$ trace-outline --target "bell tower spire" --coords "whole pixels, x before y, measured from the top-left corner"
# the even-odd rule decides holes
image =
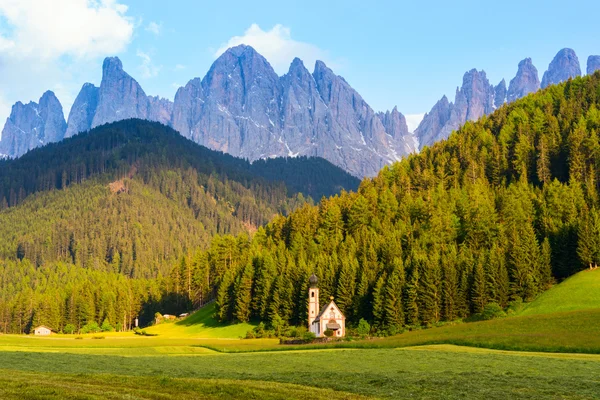
[[[312,325],[319,312],[319,297],[318,280],[317,276],[313,273],[309,279],[309,290],[308,297],[309,295],[308,310],[308,330],[312,332]]]

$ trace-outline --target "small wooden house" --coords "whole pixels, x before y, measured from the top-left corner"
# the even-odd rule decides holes
[[[52,334],[52,329],[48,327],[41,325],[34,329],[34,335],[39,336],[47,336]]]

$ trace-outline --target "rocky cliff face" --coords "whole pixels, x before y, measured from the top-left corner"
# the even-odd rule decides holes
[[[61,140],[65,137],[66,125],[61,104],[52,91],[48,91],[43,94],[38,103],[32,102],[25,104],[18,102],[13,106],[10,116],[7,120],[2,133],[2,138],[0,142],[0,154],[12,158],[21,156],[30,150],[43,145]]]
[[[70,112],[66,133],[60,104],[53,94],[45,94],[37,105],[16,103],[4,129],[5,134],[0,143],[0,155],[17,156],[36,146],[71,136],[101,124],[128,118],[148,119],[170,125],[183,135],[205,146],[251,160],[270,157],[307,155],[323,157],[359,177],[374,175],[385,165],[438,140],[444,139],[466,122],[490,113],[507,102],[511,102],[539,89],[540,85],[537,70],[529,58],[520,62],[517,74],[507,89],[504,78],[495,88],[490,84],[484,71],[470,70],[465,75],[452,103],[445,95],[425,116],[414,134],[409,133],[404,116],[395,108],[390,111],[376,113],[349,84],[320,61],[315,64],[314,72],[309,72],[300,59],[294,59],[287,74],[279,77],[265,58],[249,46],[241,45],[228,50],[216,60],[204,78],[194,78],[177,91],[174,102],[162,98],[147,96],[137,81],[124,71],[121,61],[117,57],[104,59],[100,88],[88,83],[83,86]],[[571,49],[563,49],[555,57],[544,76],[543,87],[580,74],[578,58]],[[600,68],[600,56],[589,56],[588,73]]]
[[[559,83],[567,80],[573,77],[580,76],[581,74],[580,64],[576,54],[572,49],[566,48],[559,51],[549,65],[548,69],[544,74],[542,79],[541,88],[545,88],[550,85]]]
[[[98,105],[92,123],[92,128],[107,123],[130,118],[136,118],[147,119],[150,105],[148,98],[139,84],[128,74],[123,69],[121,61],[115,57],[111,57],[104,60],[102,71],[102,79],[98,95]]]
[[[423,119],[415,131],[415,134],[419,142],[421,148],[426,145],[428,146],[435,142],[440,137],[443,135],[442,131],[450,119],[451,113],[453,108],[453,104],[449,102],[448,98],[444,95],[433,107],[429,113],[426,113]]]
[[[540,89],[540,83],[537,70],[533,64],[531,58],[527,58],[519,62],[517,74],[510,82],[507,97],[508,102],[512,102],[527,95],[527,94],[535,92]]]
[[[205,77],[192,80],[177,92],[173,107],[172,126],[185,136],[208,147],[252,160],[268,157],[305,155],[322,157],[358,176],[374,175],[381,167],[416,149],[407,131],[405,119],[397,110],[390,112],[388,121],[391,131],[387,131],[380,117],[344,79],[336,75],[322,62],[317,62],[312,75],[298,58],[293,61],[287,74],[279,78],[267,61],[251,47],[242,45],[230,49],[217,59]]]
[[[170,125],[172,117],[173,111],[173,102],[165,98],[162,98],[158,96],[148,96],[149,106],[147,120],[156,121],[161,123],[165,125]]]
[[[452,131],[457,129],[467,121],[473,121],[492,112],[496,106],[498,92],[502,92],[501,84],[499,89],[493,87],[489,82],[484,71],[473,69],[464,74],[462,87],[456,91],[454,103],[448,103],[448,99],[444,96],[425,117],[415,132],[421,148],[432,145],[435,141],[446,139]]]
[[[98,95],[99,89],[90,83],[85,83],[77,97],[70,111],[68,119],[68,124],[65,137],[69,137],[88,130],[92,127],[92,123],[95,115],[98,103]]]
[[[416,151],[418,146],[416,142],[413,134],[409,132],[405,116],[398,111],[397,107],[394,107],[392,111],[382,112],[377,113],[377,115],[383,124],[385,130],[396,142],[397,152],[407,154],[409,154]]]
[[[595,71],[600,70],[600,56],[598,55],[592,55],[588,57],[587,64],[587,74],[593,74]]]
[[[507,90],[506,83],[504,79],[502,79],[500,83],[494,88],[495,95],[494,102],[494,107],[497,108],[501,107],[506,101],[507,97]]]

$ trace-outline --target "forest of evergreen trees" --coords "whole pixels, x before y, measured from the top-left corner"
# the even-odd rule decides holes
[[[445,141],[382,170],[377,177],[363,180],[357,191],[343,191],[314,205],[276,191],[277,185],[237,183],[233,191],[229,173],[205,173],[186,162],[166,169],[155,167],[153,152],[138,151],[135,164],[123,161],[133,153],[124,146],[113,157],[97,157],[98,165],[110,165],[114,175],[88,178],[85,183],[24,198],[13,189],[21,184],[24,194],[63,186],[63,168],[56,167],[52,176],[10,163],[13,173],[1,172],[0,186],[10,206],[0,213],[0,247],[4,260],[0,284],[0,330],[27,333],[26,327],[41,321],[59,330],[68,325],[108,322],[114,326],[130,324],[133,315],[151,315],[154,310],[183,312],[215,298],[218,318],[224,321],[262,320],[269,324],[304,324],[306,320],[308,276],[316,272],[323,299],[332,295],[352,326],[364,317],[380,332],[394,333],[407,326],[424,326],[471,316],[492,302],[506,308],[513,301],[529,301],[557,281],[600,262],[600,220],[598,195],[600,172],[600,73],[551,87],[503,107],[477,122],[469,122]],[[250,212],[256,231],[215,227],[219,211],[235,217],[244,199],[279,214],[262,227],[269,213]],[[110,194],[105,184],[123,177],[124,193]],[[69,206],[83,196],[76,191],[95,192],[76,207]],[[47,309],[48,297],[56,298],[57,309]],[[68,183],[81,173],[65,172]],[[14,233],[1,227],[6,223],[15,225]],[[219,207],[206,208],[212,198]],[[129,179],[132,164],[136,166],[136,173]],[[202,194],[194,207],[195,191]],[[168,148],[161,155],[169,160]],[[60,220],[66,228],[55,228]]]
[[[317,158],[273,159],[253,164],[200,146],[184,138],[168,127],[148,121],[128,120],[102,126],[67,140],[37,149],[16,160],[0,161],[0,268],[5,274],[0,284],[0,311],[4,319],[0,331],[27,332],[32,325],[41,321],[58,331],[75,322],[78,328],[92,321],[99,324],[105,320],[116,327],[129,326],[133,318],[150,309],[163,312],[190,309],[193,297],[202,300],[202,293],[186,293],[185,299],[171,293],[168,277],[174,264],[184,256],[206,248],[214,235],[252,232],[279,214],[287,214],[301,205],[345,188],[355,190],[360,181],[328,162]],[[123,284],[135,299],[126,315],[122,312]],[[114,300],[116,311],[105,313],[100,303],[104,294]],[[72,283],[88,294],[78,297],[63,287]],[[47,296],[57,299],[56,308],[47,309]],[[91,311],[78,314],[82,300]],[[5,273],[21,268],[26,272],[17,274]],[[146,288],[152,288],[153,297],[149,300]]]
[[[305,205],[287,217],[279,217],[256,233],[251,240],[239,239],[224,247],[224,239],[214,240],[205,257],[214,273],[218,318],[227,321],[258,319],[268,322],[300,324],[306,320],[306,294],[309,274],[318,274],[322,298],[333,295],[351,325],[363,317],[381,331],[395,332],[406,326],[428,325],[467,317],[480,312],[491,302],[506,308],[510,302],[529,301],[556,281],[600,262],[600,226],[598,193],[600,178],[600,72],[592,76],[572,80],[504,106],[488,117],[468,123],[448,139],[381,171],[377,177],[363,181],[357,193],[346,193],[323,200],[316,206]]]

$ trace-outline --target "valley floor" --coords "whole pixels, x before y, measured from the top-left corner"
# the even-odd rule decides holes
[[[433,345],[401,348],[296,350],[272,352],[224,353],[198,346],[218,347],[220,342],[225,347],[242,342],[248,343],[248,350],[272,346],[271,342],[246,340],[210,340],[108,337],[102,340],[48,339],[9,336],[0,336],[0,398],[42,398],[46,399],[79,398],[141,399],[184,398],[284,399],[327,398],[402,398],[537,399],[541,398],[588,399],[600,397],[600,355],[511,352],[444,345]]]

